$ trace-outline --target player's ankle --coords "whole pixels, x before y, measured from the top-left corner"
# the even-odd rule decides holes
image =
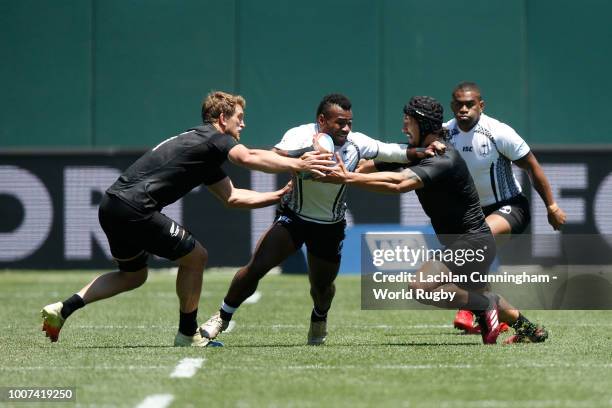
[[[75,294],[70,297],[62,302],[63,305],[60,313],[63,319],[67,319],[72,313],[81,308],[85,306],[84,300],[82,298],[79,294]]]
[[[222,320],[227,321],[231,321],[232,317],[236,310],[237,310],[238,306],[234,306],[230,303],[229,303],[225,300],[224,300],[219,311],[220,316]]]
[[[198,327],[197,320],[197,313],[198,309],[195,309],[194,311],[186,313],[180,312],[179,328],[179,332],[187,336],[193,336],[196,332]]]
[[[328,309],[324,311],[319,310],[315,305],[311,313],[311,321],[314,322],[326,321],[327,320],[327,316],[329,309]]]

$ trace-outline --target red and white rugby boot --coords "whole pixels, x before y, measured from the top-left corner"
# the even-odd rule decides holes
[[[490,302],[489,307],[483,312],[482,312],[477,315],[477,320],[481,330],[481,336],[484,344],[496,344],[500,331],[497,302],[494,295],[486,295]]]
[[[462,331],[466,334],[476,334],[480,333],[480,329],[474,325],[474,314],[468,310],[461,309],[457,311],[455,318],[453,322],[453,326],[457,329]]]

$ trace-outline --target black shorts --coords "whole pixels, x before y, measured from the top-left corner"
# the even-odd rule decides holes
[[[274,224],[284,226],[289,232],[297,250],[305,243],[308,252],[317,257],[330,262],[336,263],[340,263],[342,246],[345,235],[346,222],[344,220],[333,224],[322,224],[304,220],[288,209],[280,209],[277,214]]]
[[[485,287],[488,283],[479,281],[481,277],[488,275],[489,270],[496,257],[496,247],[495,240],[492,233],[484,233],[466,234],[461,236],[444,248],[445,251],[452,251],[455,260],[444,260],[443,262],[454,275],[465,276],[466,282],[457,284],[457,286],[466,289],[480,289]]]
[[[99,209],[99,218],[100,224],[108,239],[112,255],[118,261],[120,270],[129,271],[136,271],[146,266],[147,257],[149,253],[171,260],[175,260],[190,253],[195,246],[195,240],[191,233],[170,218],[159,212],[153,212],[147,213],[139,211],[115,196],[104,194]],[[124,261],[129,259],[134,261]]]
[[[520,234],[524,232],[530,222],[531,218],[529,202],[523,194],[520,194],[510,199],[506,200],[482,208],[485,216],[486,217],[492,214],[496,214],[507,220],[511,227],[511,234]]]

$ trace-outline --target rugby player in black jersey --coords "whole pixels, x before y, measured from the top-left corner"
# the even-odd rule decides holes
[[[180,305],[179,328],[175,338],[174,346],[206,346],[210,341],[200,335],[196,318],[202,283],[202,274],[208,258],[206,249],[182,226],[160,212],[166,206],[176,201],[200,184],[204,184],[213,195],[230,208],[257,208],[277,203],[290,186],[277,191],[261,193],[249,190],[235,188],[220,166],[228,159],[234,164],[251,169],[269,172],[308,171],[321,176],[320,171],[335,163],[326,155],[310,152],[299,158],[282,157],[270,151],[250,149],[239,143],[241,131],[245,128],[244,113],[245,101],[241,96],[220,92],[212,92],[205,99],[202,106],[202,125],[165,140],[146,153],[128,168],[106,192],[99,207],[99,221],[109,241],[111,252],[120,270],[98,276],[78,292],[64,301],[50,304],[42,308],[43,330],[53,343],[58,340],[59,333],[65,321],[73,312],[87,304],[137,288],[145,282],[148,274],[147,260],[150,253],[178,262],[176,289]]]
[[[487,274],[496,252],[495,241],[481,209],[477,192],[465,162],[454,148],[448,148],[444,154],[426,158],[397,172],[383,171],[375,173],[348,173],[340,161],[337,171],[326,177],[325,181],[351,184],[373,191],[385,193],[402,193],[414,190],[425,212],[430,218],[434,229],[440,241],[446,248],[454,251],[470,249],[484,254],[482,261],[467,262],[459,266],[452,262],[429,261],[422,266],[417,276],[437,275],[441,274],[468,275],[472,273]],[[499,321],[506,322],[517,331],[518,335],[532,342],[542,342],[549,336],[545,329],[531,322],[499,295],[485,291],[486,283],[468,279],[466,284],[427,282],[418,281],[411,284],[411,288],[433,292],[444,291],[457,293],[453,299],[442,303],[422,300],[422,302],[448,308],[458,307],[474,311],[482,328],[481,333],[484,344],[494,344],[499,334]],[[404,108],[404,131],[413,147],[427,146],[436,140],[445,140],[446,130],[442,128],[443,108],[434,98],[423,96],[412,98]],[[381,163],[376,165],[379,170],[391,169],[391,166]]]

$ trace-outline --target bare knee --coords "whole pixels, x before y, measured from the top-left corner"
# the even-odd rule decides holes
[[[203,272],[203,270],[207,263],[208,259],[208,253],[206,249],[200,244],[197,241],[194,249],[188,254],[179,259],[179,266],[187,268],[191,270],[198,270]]]

